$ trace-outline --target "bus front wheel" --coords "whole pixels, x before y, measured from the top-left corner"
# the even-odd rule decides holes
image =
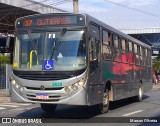
[[[54,112],[57,106],[57,104],[41,104],[41,106],[42,110],[48,113]]]
[[[107,89],[104,93],[103,98],[103,103],[99,104],[99,109],[100,113],[103,113],[101,114],[106,113],[107,113],[109,109],[109,93]]]

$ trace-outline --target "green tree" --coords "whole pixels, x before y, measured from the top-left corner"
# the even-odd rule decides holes
[[[10,56],[0,55],[0,64],[9,64],[10,62]]]
[[[156,57],[156,58],[152,60],[152,67],[154,71],[160,70],[160,56]]]

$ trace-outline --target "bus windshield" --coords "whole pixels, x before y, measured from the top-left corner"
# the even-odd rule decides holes
[[[14,63],[17,63],[17,69],[22,70],[40,71],[44,70],[55,71],[69,71],[82,69],[86,67],[86,42],[85,35],[83,30],[77,30],[73,31],[64,29],[60,31],[48,32],[26,32],[18,34],[17,34],[16,38],[15,51],[19,50],[19,56],[15,55]],[[49,64],[52,69],[48,68],[48,69],[44,66],[48,65]]]

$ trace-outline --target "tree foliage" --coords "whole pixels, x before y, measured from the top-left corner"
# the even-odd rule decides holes
[[[160,56],[156,57],[156,58],[152,60],[152,67],[154,71],[160,70]]]
[[[10,62],[10,56],[0,55],[0,64],[9,64]]]

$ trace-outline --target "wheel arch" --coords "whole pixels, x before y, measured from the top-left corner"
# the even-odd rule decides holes
[[[104,90],[105,92],[108,88],[108,91],[111,91],[111,80],[107,80],[105,84],[105,88]]]
[[[109,96],[109,101],[113,101],[113,93],[112,84],[111,80],[107,80],[105,83],[104,93],[107,89],[108,90]]]

